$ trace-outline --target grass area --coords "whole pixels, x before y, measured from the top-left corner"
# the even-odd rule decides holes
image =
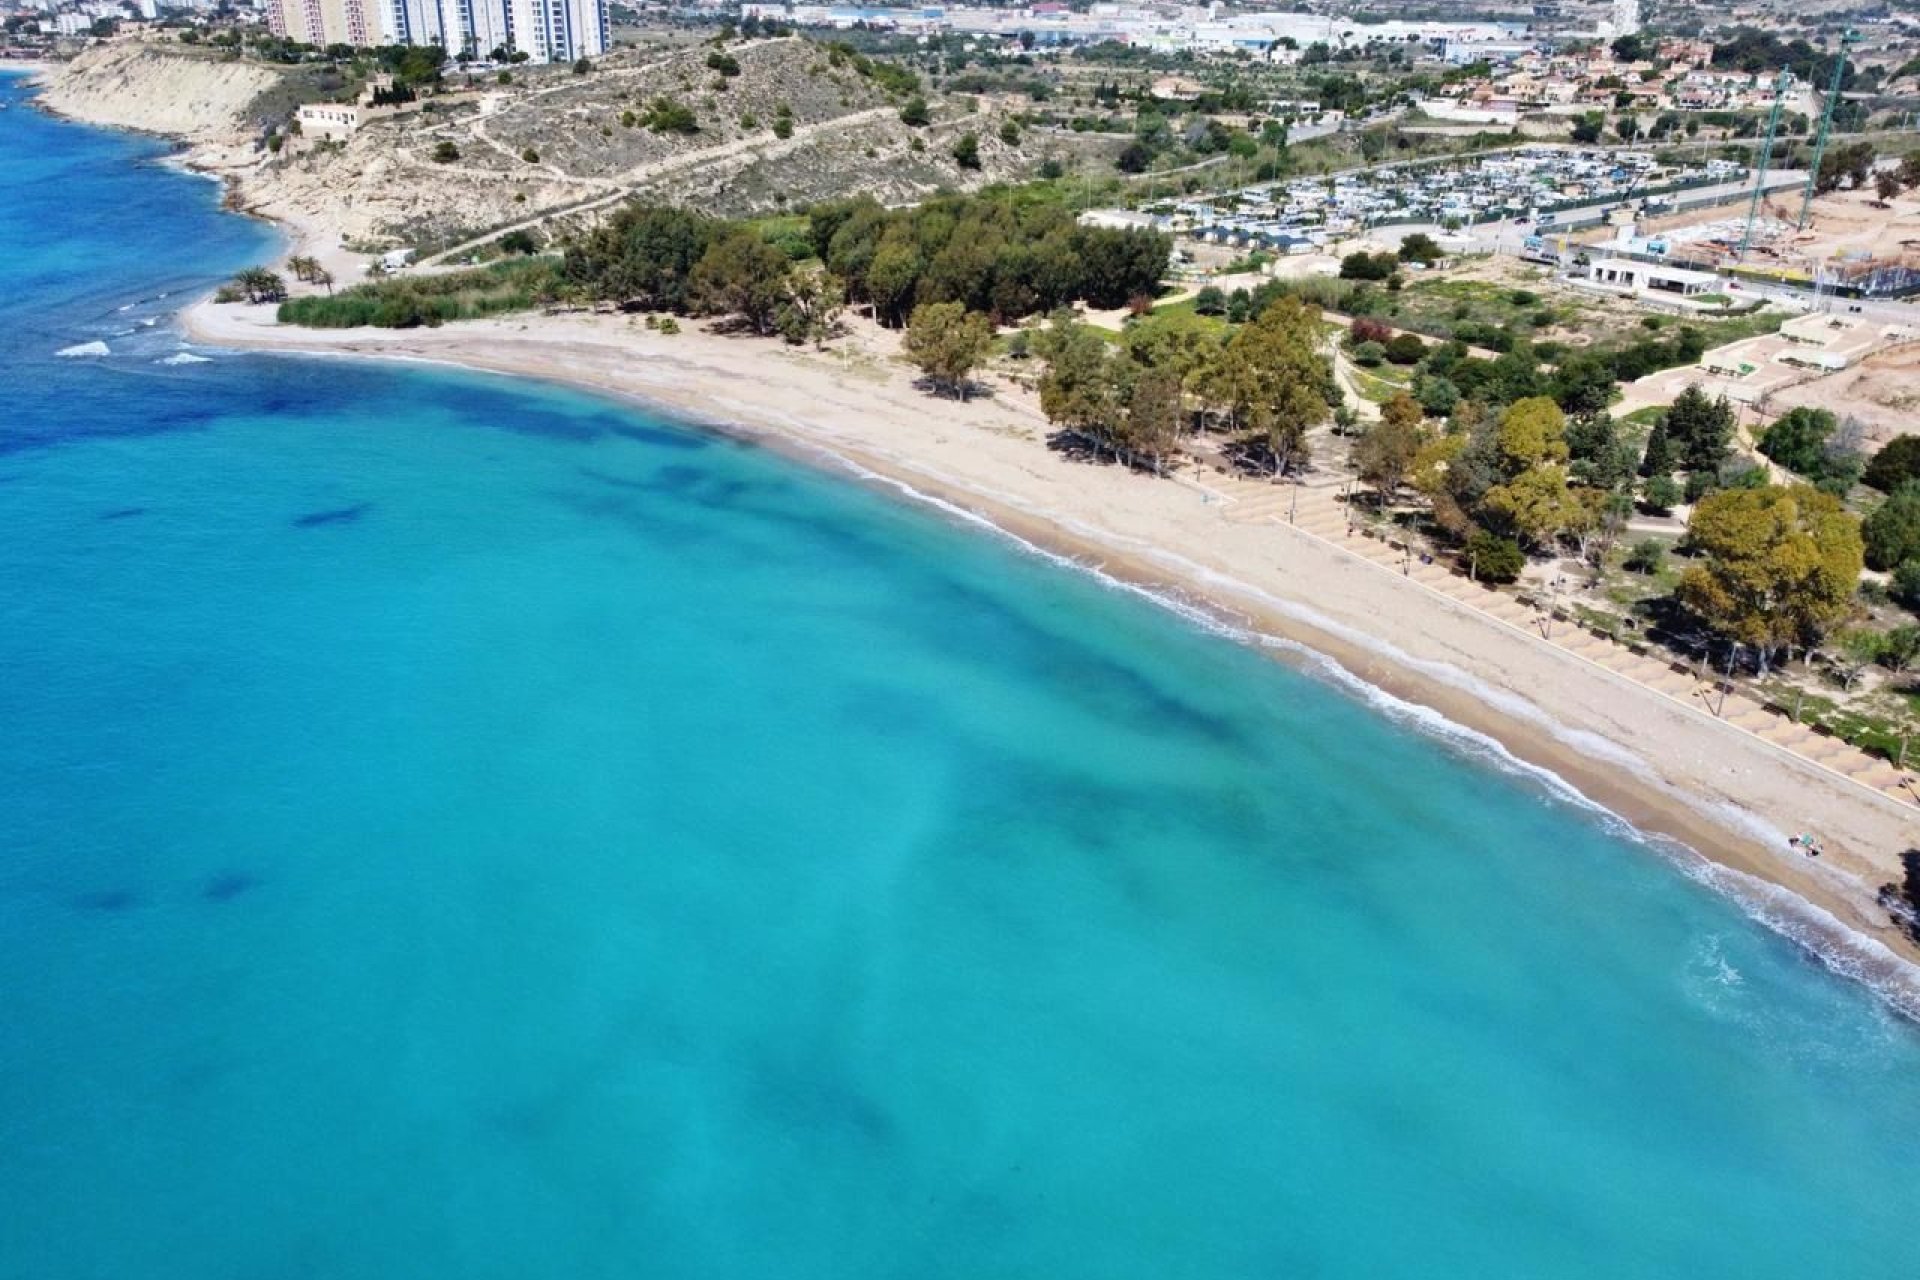
[[[1411,386],[1411,369],[1385,364],[1370,369],[1349,362],[1349,371],[1355,389],[1368,400],[1376,404],[1383,403],[1402,392],[1409,391]]]
[[[804,261],[814,257],[809,217],[798,214],[782,214],[747,220],[744,225],[758,234],[763,240],[778,247],[793,261]]]
[[[1667,411],[1667,406],[1646,406],[1622,416],[1619,420],[1622,424],[1643,428],[1649,431],[1663,418]]]
[[[1156,305],[1148,316],[1135,324],[1176,328],[1197,328],[1212,333],[1225,332],[1230,326],[1225,317],[1201,315],[1197,309],[1197,297],[1189,297],[1178,301]]]
[[[1776,332],[1787,317],[1785,312],[1768,307],[1746,315],[1721,318],[1673,318],[1668,321],[1669,326],[1694,328],[1704,336],[1709,349],[1752,337]]]
[[[276,315],[281,323],[320,328],[382,327],[401,328],[438,325],[451,320],[472,319],[530,309],[554,298],[558,293],[557,258],[514,258],[467,271],[381,280],[358,285],[331,296],[310,296],[282,302]]]

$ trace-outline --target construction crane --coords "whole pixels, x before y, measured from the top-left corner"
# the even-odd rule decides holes
[[[1756,161],[1756,178],[1743,233],[1735,261],[1743,261],[1752,243],[1754,225],[1760,209],[1765,190],[1765,184],[1782,109],[1792,80],[1791,73],[1783,69],[1776,78],[1773,105]]]
[[[1805,230],[1810,220],[1811,207],[1825,147],[1828,141],[1835,105],[1839,98],[1842,75],[1848,61],[1847,50],[1864,39],[1858,31],[1848,28],[1841,36],[1839,49],[1835,59],[1817,133],[1796,229]]]

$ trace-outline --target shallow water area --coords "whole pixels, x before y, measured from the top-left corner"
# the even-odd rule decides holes
[[[0,111],[0,220],[0,351],[16,376],[0,446],[0,940],[0,1276],[702,1276],[1903,1275],[1919,1193],[1920,1035],[1881,1003],[1569,800],[1146,603],[910,504],[747,446],[584,395],[437,370],[203,352],[147,319],[270,248],[266,229],[218,214],[211,186],[158,165],[159,145]]]

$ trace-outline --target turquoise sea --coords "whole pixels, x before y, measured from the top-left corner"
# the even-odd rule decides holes
[[[184,295],[269,250],[264,229],[217,213],[212,185],[159,166],[160,145],[47,120],[0,79],[0,348],[9,396],[0,423],[0,1278],[697,1277],[1909,1276],[1920,1200],[1920,1033],[1878,999],[1590,811],[1474,750],[1400,724],[1357,696],[931,511],[624,406],[520,383],[394,367],[187,351],[165,318]]]

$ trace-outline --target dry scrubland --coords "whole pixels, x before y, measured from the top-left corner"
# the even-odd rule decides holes
[[[714,45],[615,52],[582,75],[566,67],[515,70],[511,82],[449,75],[448,92],[366,126],[343,144],[293,136],[277,154],[263,146],[267,130],[286,113],[291,75],[273,67],[221,59],[175,46],[127,43],[92,52],[64,69],[48,92],[49,104],[75,115],[188,136],[199,145],[196,160],[235,183],[239,203],[256,212],[330,230],[353,246],[441,251],[498,228],[525,223],[556,233],[576,229],[594,212],[632,193],[730,216],[771,213],[859,191],[893,204],[1033,173],[1050,156],[1068,165],[1119,144],[1075,135],[1026,132],[1011,146],[1000,137],[1010,103],[929,93],[930,124],[913,129],[899,117],[912,92],[809,40],[737,41],[723,51],[738,69],[727,75],[709,65]],[[692,132],[648,127],[663,100],[692,112]],[[976,136],[979,167],[962,167],[951,152],[967,132]],[[458,158],[435,158],[450,143]]]

